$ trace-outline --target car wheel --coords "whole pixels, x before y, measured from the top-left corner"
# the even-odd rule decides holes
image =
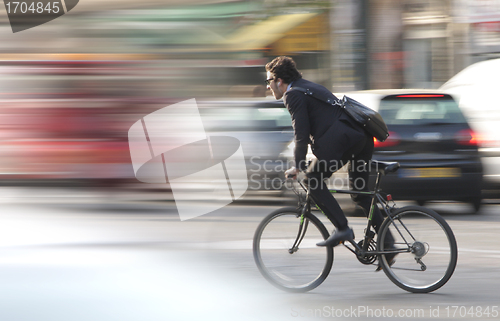
[[[475,198],[477,199],[473,199],[471,203],[473,206],[476,213],[479,212],[481,206],[482,200],[481,198]]]
[[[416,200],[417,204],[420,206],[424,206],[426,202],[425,200]]]

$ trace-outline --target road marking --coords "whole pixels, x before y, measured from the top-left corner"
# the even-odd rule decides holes
[[[458,252],[468,252],[483,253],[496,254],[500,254],[500,251],[498,250],[483,250],[475,249],[459,248]]]

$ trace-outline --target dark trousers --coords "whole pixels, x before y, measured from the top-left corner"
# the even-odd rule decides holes
[[[325,180],[329,178],[333,173],[349,162],[349,175],[350,189],[358,191],[369,191],[368,184],[370,169],[370,161],[372,157],[374,146],[373,137],[366,135],[364,140],[361,141],[345,153],[340,160],[331,160],[327,162],[315,159],[310,165],[306,173],[312,197],[316,203],[337,229],[344,229],[349,225],[345,215],[334,197],[327,187]],[[352,198],[358,205],[362,207],[365,214],[368,217],[372,198],[368,195],[356,195],[352,194]],[[384,219],[383,215],[376,205],[372,217],[372,225],[377,233]],[[389,243],[393,243],[392,235],[388,234],[388,239]]]

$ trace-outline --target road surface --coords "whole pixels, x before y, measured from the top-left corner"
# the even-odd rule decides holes
[[[135,200],[133,194],[125,197],[94,191],[47,188],[14,188],[2,187],[0,191],[2,207],[0,217],[0,321],[81,321],[219,320],[363,320],[370,319],[419,320],[454,319],[465,320],[500,320],[500,304],[500,242],[497,237],[500,226],[500,206],[495,204],[485,204],[478,215],[472,214],[468,204],[440,203],[430,205],[445,217],[454,231],[459,245],[459,259],[455,274],[444,287],[431,294],[410,294],[393,285],[383,272],[375,273],[375,267],[360,264],[346,248],[336,248],[334,266],[328,279],[315,290],[304,294],[285,293],[271,286],[259,273],[254,263],[251,250],[253,233],[262,217],[282,204],[240,202],[195,219],[180,222],[173,202]],[[366,221],[361,216],[348,217],[351,224],[360,236]],[[348,200],[342,200],[341,205],[351,206]]]

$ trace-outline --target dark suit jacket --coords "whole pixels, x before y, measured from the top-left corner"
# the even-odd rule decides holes
[[[283,99],[284,103],[291,115],[293,128],[295,133],[295,150],[294,152],[296,167],[301,170],[305,170],[306,165],[305,160],[309,143],[311,143],[313,153],[319,160],[332,161],[340,161],[345,152],[351,149],[357,144],[364,140],[366,135],[363,129],[356,124],[339,106],[333,106],[309,96],[299,91],[291,89],[284,94]],[[308,89],[320,95],[333,95],[329,90],[318,84],[302,79],[292,82],[292,89],[294,86]]]

